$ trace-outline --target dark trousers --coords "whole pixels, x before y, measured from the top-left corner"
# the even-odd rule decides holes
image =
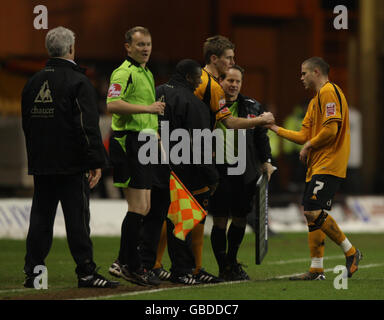
[[[173,223],[167,218],[167,240],[168,252],[171,262],[171,266],[170,271],[176,275],[180,274],[181,275],[192,272],[195,267],[195,261],[193,253],[191,248],[192,240],[192,236],[190,231],[184,241],[179,239],[175,237],[173,233],[174,227]]]
[[[191,232],[187,235],[185,242],[177,238],[173,235],[174,224],[167,218],[167,215],[170,203],[170,192],[169,188],[163,189],[153,188],[151,192],[151,209],[147,216],[145,216],[141,235],[140,254],[144,268],[149,269],[153,268],[156,261],[157,251],[162,228],[164,221],[167,221],[167,241],[168,253],[172,263],[171,272],[178,273],[190,273],[194,267],[194,257],[191,248]]]
[[[192,249],[192,231],[189,232],[184,241],[179,239],[175,237],[173,233],[174,227],[173,223],[167,218],[167,233],[168,253],[170,257],[172,263],[171,272],[177,274],[192,273],[193,269],[196,267],[195,262],[195,258]],[[206,211],[208,208],[209,191],[206,192],[202,193],[194,196],[197,201],[202,207]],[[205,224],[205,217],[200,223]]]
[[[30,223],[26,243],[26,251],[24,271],[29,275],[33,274],[34,267],[38,265],[43,265],[52,245],[54,221],[59,200],[63,210],[68,243],[70,251],[77,265],[76,272],[79,277],[91,274],[94,272],[96,266],[93,260],[93,248],[90,236],[90,231],[89,222],[90,218],[89,203],[89,184],[84,173],[73,175],[38,175],[34,176],[34,192],[30,218]]]
[[[151,192],[151,207],[150,211],[144,220],[141,237],[140,254],[144,268],[151,269],[155,263],[157,254],[157,250],[163,223],[166,219],[167,225],[167,240],[168,252],[172,265],[170,271],[178,274],[191,273],[195,266],[194,256],[191,247],[191,231],[187,236],[185,242],[175,237],[173,233],[174,226],[172,222],[166,218],[170,204],[170,193],[169,188],[160,189],[158,188],[153,188]],[[205,193],[194,197],[206,210],[207,206],[206,202],[209,196],[209,193]]]

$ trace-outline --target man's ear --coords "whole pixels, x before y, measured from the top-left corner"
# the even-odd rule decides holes
[[[72,44],[69,49],[69,54],[72,54],[73,50],[72,49]]]
[[[130,50],[130,44],[126,42],[124,44],[124,48],[125,48],[128,54],[129,54]]]
[[[210,60],[212,64],[215,64],[217,62],[218,58],[218,56],[214,54],[212,56],[211,54]]]
[[[188,82],[193,83],[193,80],[190,74],[187,74],[185,77],[185,78]]]

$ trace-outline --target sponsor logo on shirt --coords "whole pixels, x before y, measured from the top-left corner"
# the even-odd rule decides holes
[[[221,99],[220,101],[219,99],[219,107],[220,109],[225,106],[226,102],[226,100],[225,99]]]
[[[229,112],[230,112],[228,108],[229,107],[225,107],[223,108],[219,111],[221,114],[225,114]]]
[[[249,119],[257,117],[253,114],[248,114],[247,117]]]
[[[119,97],[121,93],[121,89],[122,89],[120,84],[111,84],[108,91],[108,97],[111,98],[115,97]]]
[[[331,103],[327,103],[326,106],[326,116],[328,117],[337,115],[336,114],[336,104],[332,102]]]

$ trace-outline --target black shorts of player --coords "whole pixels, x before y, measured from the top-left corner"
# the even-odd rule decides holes
[[[340,185],[344,179],[331,175],[313,175],[311,181],[306,183],[303,197],[302,204],[304,207],[304,211],[312,211],[325,209],[326,210],[331,210],[333,199],[335,195],[338,190]]]
[[[220,177],[219,184],[216,191],[209,201],[209,213],[214,217],[246,217],[248,213],[250,213],[252,209],[254,198],[256,185],[255,181],[244,185],[244,177],[241,175],[228,175],[220,170]]]
[[[145,164],[140,163],[138,155],[139,153],[139,149],[148,141],[139,141],[138,136],[140,132],[128,131],[115,131],[111,136],[109,150],[110,158],[113,168],[113,180],[116,187],[124,188],[128,187],[138,189],[151,189],[153,182],[153,167],[151,163]]]

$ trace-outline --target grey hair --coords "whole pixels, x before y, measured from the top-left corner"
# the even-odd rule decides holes
[[[50,57],[62,57],[66,55],[69,51],[71,46],[75,43],[75,36],[74,32],[66,28],[59,26],[49,31],[46,36],[45,43],[46,48]]]

